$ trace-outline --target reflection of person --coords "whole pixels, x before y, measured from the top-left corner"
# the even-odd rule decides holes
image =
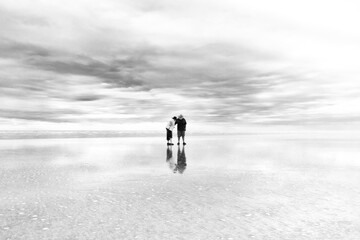
[[[177,169],[180,174],[182,174],[185,170],[187,165],[186,160],[186,158],[184,146],[183,146],[181,150],[180,151],[180,147],[178,147],[177,158]]]
[[[180,114],[177,120],[176,119],[177,129],[178,142],[177,145],[181,144],[180,143],[180,137],[182,137],[183,143],[183,145],[186,145],[185,140],[184,141],[185,137],[186,125],[187,123],[185,119],[184,117],[183,119],[183,115]]]
[[[166,128],[166,133],[167,145],[173,145],[172,140],[172,132],[175,126],[177,118],[175,116],[167,123]]]
[[[166,161],[170,169],[175,173],[176,173],[177,169],[177,167],[173,159],[173,154],[172,147],[170,146],[167,147],[166,156]]]

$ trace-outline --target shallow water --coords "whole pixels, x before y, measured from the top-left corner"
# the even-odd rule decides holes
[[[1,163],[0,176],[0,239],[360,239],[360,157],[359,140],[339,139],[311,139],[276,136],[249,135],[245,136],[188,137],[188,145],[167,147],[163,138],[136,138],[0,140]]]

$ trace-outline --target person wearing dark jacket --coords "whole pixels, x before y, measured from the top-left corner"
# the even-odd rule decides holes
[[[186,125],[187,123],[184,117],[180,114],[177,120],[176,119],[177,131],[178,141],[177,145],[181,144],[180,143],[180,137],[182,137],[183,143],[183,145],[186,145],[185,141],[185,137]]]

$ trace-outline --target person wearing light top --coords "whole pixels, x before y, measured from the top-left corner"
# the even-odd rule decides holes
[[[172,132],[175,127],[176,122],[177,118],[177,117],[174,116],[167,124],[166,127],[166,133],[167,145],[175,145],[172,142]]]

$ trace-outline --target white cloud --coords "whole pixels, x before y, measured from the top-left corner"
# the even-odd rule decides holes
[[[3,116],[0,120],[5,127],[22,122],[29,126],[36,121],[52,121],[69,126],[83,122],[90,122],[96,125],[108,124],[114,127],[114,121],[121,119],[123,124],[142,122],[152,123],[158,126],[169,117],[181,112],[196,124],[216,122],[249,124],[254,123],[272,123],[301,124],[305,120],[318,120],[320,115],[332,117],[341,114],[345,122],[347,115],[351,121],[360,114],[354,104],[359,102],[358,96],[360,89],[358,64],[360,56],[360,31],[357,25],[360,20],[357,10],[360,5],[357,1],[287,1],[283,0],[267,1],[223,0],[167,1],[153,0],[121,1],[111,0],[97,1],[91,0],[65,1],[34,0],[0,1],[0,45],[1,87]]]

